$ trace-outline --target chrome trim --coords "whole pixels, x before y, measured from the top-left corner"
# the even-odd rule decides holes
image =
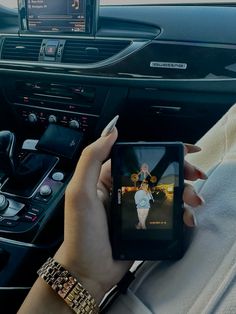
[[[51,38],[72,39],[70,38],[81,39],[85,39],[94,40],[95,38],[95,36],[91,35],[82,35],[84,34],[77,35],[75,32],[75,35],[63,35],[63,33],[59,34],[61,33],[46,34],[38,33],[19,33],[19,38],[24,37],[28,37]]]
[[[30,243],[17,241],[18,240],[7,239],[9,238],[0,237],[0,243],[2,242],[13,245],[23,246],[35,248],[39,248],[41,247]]]
[[[141,37],[140,38],[136,37],[117,37],[93,36],[86,36],[70,35],[60,34],[62,35],[56,34],[52,35],[48,34],[22,34],[22,33],[18,35],[17,33],[13,34],[14,33],[0,33],[0,38],[1,36],[3,37],[8,36],[21,38],[24,37],[37,37],[35,38],[41,37],[42,39],[53,38],[58,38],[63,40],[70,39],[80,39],[93,40],[97,39],[104,40],[114,40],[118,41],[123,40],[132,41],[136,40],[140,41],[145,40],[150,40],[157,39],[157,37],[153,36],[153,39],[148,38],[148,39]]]
[[[0,245],[2,245],[2,243],[10,244],[11,245],[15,245],[19,246],[32,248],[39,249],[47,249],[47,250],[51,248],[56,248],[54,247],[59,245],[57,244],[63,242],[63,238],[59,238],[58,241],[55,241],[49,245],[44,245],[34,244],[27,242],[19,241],[7,238],[1,236],[0,239]],[[8,230],[1,230],[2,233],[8,233],[12,234],[12,232]]]
[[[30,287],[0,287],[0,291],[3,290],[28,290],[32,288]]]
[[[16,138],[15,140],[15,136],[16,135],[12,134],[12,138],[13,138],[10,149],[9,155],[13,170],[15,167],[13,160],[13,151],[15,146]]]
[[[182,109],[179,105],[178,107],[176,106],[163,106],[159,105],[158,107],[158,105],[154,106],[156,105],[150,107],[153,109],[162,109],[166,110],[164,109],[171,111],[176,112],[181,110]]]
[[[37,96],[41,96],[50,98],[63,99],[68,100],[72,100],[72,97],[58,96],[46,94],[37,93],[33,93],[33,95]]]
[[[189,42],[174,40],[161,40],[157,38],[152,41],[153,44],[159,44],[178,45],[187,46],[200,47],[204,47],[219,48],[236,49],[236,44],[234,43],[228,43],[230,44],[224,43],[225,44],[220,43],[216,43],[198,42]]]
[[[157,78],[156,79],[160,78],[161,80],[162,76],[154,75],[156,76],[152,75],[138,74],[133,73],[119,72],[118,75],[129,77],[137,79],[138,78],[148,78],[153,79]]]
[[[124,37],[112,37],[96,36],[71,35],[55,34],[44,34],[46,35],[40,34],[21,34],[23,33],[19,34],[19,38],[24,37],[32,37],[51,38],[55,38],[66,39],[76,39],[80,40],[84,39],[89,40],[93,40],[97,39],[104,40],[114,40],[118,41],[123,40],[131,40],[129,41],[138,40],[147,40],[148,39],[143,38],[138,39],[140,38]],[[5,36],[9,34],[6,34],[2,36]],[[154,40],[157,37],[153,37]],[[16,34],[13,35],[16,36]]]
[[[122,86],[126,83],[134,83],[134,78],[128,77],[118,77],[115,75],[111,76],[99,75],[87,74],[74,71],[67,73],[57,73],[43,72],[39,70],[34,70],[32,73],[25,69],[19,70],[21,69],[8,69],[0,67],[0,73],[17,73],[17,74],[21,73],[28,74],[38,74],[48,76],[66,77],[76,78],[85,80],[92,79],[96,82],[107,82],[111,83],[117,82],[121,82]],[[151,84],[156,83],[186,83],[186,84],[191,83],[202,83],[209,82],[213,83],[218,82],[230,82],[228,81],[236,82],[236,78],[228,77],[230,78],[203,78],[193,79],[189,78],[179,79],[168,79],[161,77],[148,77],[148,78],[144,75],[140,75],[135,81],[136,85],[138,81],[141,84],[147,83]],[[80,77],[76,76],[80,74]],[[51,70],[53,69],[48,68]],[[20,66],[20,64],[17,65]],[[1,60],[0,63],[1,65]],[[234,91],[235,93],[235,88]]]

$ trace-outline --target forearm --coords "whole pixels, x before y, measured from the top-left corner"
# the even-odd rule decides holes
[[[44,280],[40,278],[38,278],[18,312],[18,314],[32,314],[30,313],[39,314],[56,314],[54,313],[63,314],[69,314],[74,313],[68,306],[62,298],[61,299]]]
[[[92,313],[97,313],[99,308],[95,305],[99,304],[105,294],[97,283],[92,280],[80,277],[78,283],[77,281],[78,277],[71,266],[66,267],[67,263],[63,263],[63,266],[53,259],[49,259],[38,272],[39,277],[33,286],[21,308],[18,313],[20,314],[25,313],[37,313],[35,314],[52,313],[65,314],[73,313],[71,306],[77,308],[78,313],[84,309],[84,307],[91,306]],[[60,261],[60,253],[57,257]],[[79,308],[81,303],[81,309]]]

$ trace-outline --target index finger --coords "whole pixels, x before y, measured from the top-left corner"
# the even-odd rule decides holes
[[[112,185],[111,170],[111,161],[110,159],[104,163],[102,167],[99,179],[99,183],[100,183],[108,190],[110,189]]]

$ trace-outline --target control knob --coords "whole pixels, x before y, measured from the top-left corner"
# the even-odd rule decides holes
[[[52,190],[50,186],[48,185],[43,185],[42,187],[41,185],[40,191],[40,195],[44,197],[50,196],[52,192]]]
[[[69,124],[69,127],[75,129],[79,129],[80,127],[80,123],[76,120],[71,120]]]
[[[28,121],[33,124],[37,123],[38,120],[36,114],[32,113],[31,112],[28,116]]]
[[[57,122],[57,117],[54,115],[50,115],[48,119],[48,122],[52,124]]]
[[[5,211],[8,207],[9,203],[5,196],[4,195],[0,195],[0,212],[1,212]]]
[[[52,178],[54,181],[61,182],[64,180],[64,174],[61,172],[55,172],[52,176]]]

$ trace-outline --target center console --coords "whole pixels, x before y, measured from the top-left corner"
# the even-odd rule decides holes
[[[26,71],[7,73],[1,77],[1,89],[0,96],[7,110],[5,115],[10,130],[15,132],[16,138],[10,132],[0,133],[0,288],[0,298],[2,307],[6,305],[10,313],[16,313],[20,303],[27,292],[27,287],[31,287],[37,276],[36,271],[48,256],[52,256],[63,241],[64,211],[64,195],[66,187],[69,182],[82,149],[87,142],[92,140],[106,101],[111,98],[110,88],[72,75],[66,76],[62,67],[59,74],[46,75],[40,70],[30,74]],[[23,41],[31,38],[29,46],[17,45],[17,54],[21,52],[28,57],[40,41],[40,49],[36,53],[36,60],[41,64],[59,64],[65,47],[65,41],[69,39],[93,39],[96,32],[97,24],[98,0],[70,1],[44,1],[18,0],[20,25],[17,37]],[[87,55],[97,53],[97,49],[91,49],[90,40],[85,52]],[[7,296],[11,290],[14,295],[14,302],[8,302]],[[48,130],[57,129],[58,133],[53,133],[48,137]],[[24,292],[17,302],[15,297],[20,295],[19,289]],[[114,99],[115,105],[118,100]],[[62,142],[56,143],[58,139]],[[75,72],[80,71],[75,68]]]
[[[58,126],[50,126],[46,131],[39,141],[35,140],[26,140],[21,149],[17,151],[14,144],[15,140],[14,134],[8,131],[0,131],[0,156],[4,163],[0,163],[0,237],[31,243],[37,243],[37,239],[51,215],[56,215],[57,206],[62,199],[67,183],[71,176],[74,165],[73,158],[80,152],[83,133],[78,131]]]

